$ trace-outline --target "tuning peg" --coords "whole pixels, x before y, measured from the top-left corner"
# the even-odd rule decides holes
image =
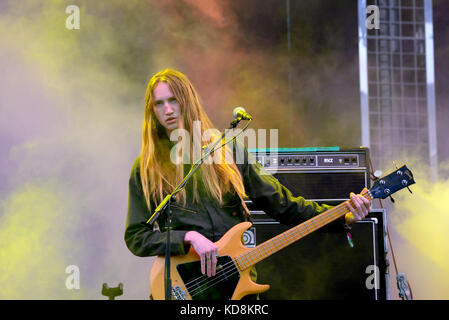
[[[398,169],[398,168],[395,161],[394,160],[392,161],[394,166],[395,166],[396,169]]]
[[[382,171],[378,170],[377,169],[374,173],[370,173],[371,175],[371,179],[374,181],[379,180],[382,175]]]

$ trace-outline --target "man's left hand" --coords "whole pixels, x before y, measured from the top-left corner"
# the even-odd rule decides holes
[[[351,212],[347,213],[345,216],[345,220],[346,224],[350,225],[357,221],[360,221],[368,215],[370,207],[370,201],[360,194],[350,193],[350,201],[346,202],[347,206]],[[368,191],[365,187],[361,193]]]

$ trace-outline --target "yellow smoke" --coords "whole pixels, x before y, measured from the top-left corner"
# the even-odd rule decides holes
[[[443,178],[435,182],[430,180],[430,168],[425,166],[415,163],[409,166],[414,174],[416,184],[411,187],[413,195],[406,191],[399,192],[395,198],[395,204],[389,215],[393,231],[397,233],[400,237],[392,239],[394,252],[398,263],[399,272],[405,272],[410,283],[415,299],[449,299],[449,211],[447,201],[449,197],[449,180]],[[395,277],[393,263],[391,259],[390,274]],[[447,165],[441,163],[440,168],[442,172],[446,171]],[[391,298],[397,298],[396,293]],[[439,176],[444,177],[444,173]]]
[[[133,27],[123,29],[112,21],[119,16],[121,12],[142,10],[133,7],[141,1],[80,2],[81,30],[68,30],[65,26],[67,1],[51,1],[39,3],[32,1],[10,1],[7,12],[0,15],[1,90],[0,147],[3,162],[2,173],[6,173],[0,192],[0,271],[1,299],[102,299],[101,286],[104,281],[111,287],[124,283],[124,297],[147,298],[148,286],[141,280],[147,278],[149,269],[147,260],[138,261],[126,248],[123,239],[127,199],[127,181],[132,162],[138,151],[144,83],[127,78],[127,70],[121,70],[116,66],[127,59],[121,43]],[[68,276],[65,272],[68,265],[77,265],[80,270],[80,290],[67,290],[65,283]],[[112,8],[116,8],[114,16],[107,12]],[[136,51],[136,55],[147,55],[145,51]]]
[[[26,185],[15,191],[2,203],[1,210],[3,215],[0,226],[1,231],[0,236],[0,287],[0,299],[55,299],[82,298],[81,291],[77,290],[68,290],[64,283],[68,275],[65,271],[71,260],[71,255],[76,251],[76,244],[66,244],[67,233],[71,231],[62,222],[66,219],[73,223],[74,218],[67,215],[66,208],[68,204],[66,199],[66,204],[54,191],[55,186],[50,183],[45,183],[38,185]]]
[[[8,1],[7,12],[0,12],[0,68],[2,72],[0,130],[12,128],[0,141],[2,157],[12,159],[5,182],[1,184],[0,257],[0,299],[102,298],[100,292],[102,282],[115,286],[124,281],[125,296],[133,291],[135,298],[147,299],[149,261],[131,256],[123,241],[129,171],[139,147],[145,85],[151,74],[165,67],[179,68],[192,78],[205,100],[205,105],[218,126],[225,127],[232,106],[243,104],[258,120],[259,128],[282,128],[293,115],[295,125],[294,132],[303,145],[322,145],[315,130],[310,130],[310,136],[300,134],[312,128],[300,116],[278,111],[286,110],[285,54],[273,60],[269,52],[239,47],[245,36],[233,22],[236,18],[220,2],[214,1],[188,2],[194,19],[182,19],[188,12],[176,12],[175,1],[143,1],[139,0],[77,1],[81,11],[81,30],[67,30],[65,26],[67,1]],[[392,229],[403,238],[393,243],[400,269],[409,276],[416,298],[449,298],[448,216],[444,200],[448,198],[449,182],[443,181],[433,184],[427,180],[426,171],[411,165],[417,180],[413,196],[404,191],[398,194],[394,212],[390,214]],[[81,275],[80,291],[65,288],[65,268],[70,264],[79,264]],[[329,129],[331,145],[353,137],[348,126],[340,125],[337,136],[333,127],[320,123],[320,131]],[[311,76],[306,69],[300,77],[305,85],[313,87],[312,93],[318,92],[317,81],[308,80]],[[205,28],[201,16],[207,17],[210,24]],[[11,146],[2,144],[12,135]],[[42,95],[29,94],[37,91]]]

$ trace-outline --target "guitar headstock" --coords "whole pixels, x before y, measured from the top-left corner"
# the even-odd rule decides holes
[[[393,172],[379,179],[374,182],[372,188],[370,189],[370,193],[373,199],[379,198],[380,199],[384,199],[396,192],[411,185],[415,183],[412,172],[404,165]]]

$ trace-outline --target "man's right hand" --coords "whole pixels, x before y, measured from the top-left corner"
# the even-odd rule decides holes
[[[200,256],[201,262],[201,270],[202,274],[207,273],[207,276],[215,276],[216,270],[217,259],[217,255],[218,249],[216,245],[208,239],[199,233],[195,231],[190,231],[185,234],[184,242],[191,245],[196,252]]]

